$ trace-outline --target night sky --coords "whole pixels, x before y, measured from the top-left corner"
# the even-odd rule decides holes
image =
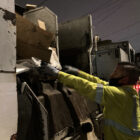
[[[101,38],[102,39],[107,39],[115,41],[130,41],[131,45],[135,48],[136,52],[140,52],[140,46],[139,48],[140,40],[140,0],[45,0],[47,1],[39,0],[16,0],[16,3],[24,7],[26,3],[30,3],[40,5],[45,5],[55,13],[58,15],[59,22],[62,22],[83,16],[83,15],[92,14],[93,18],[93,25],[94,29],[93,31],[95,35],[98,34]]]

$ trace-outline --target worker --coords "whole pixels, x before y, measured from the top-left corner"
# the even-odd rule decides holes
[[[104,110],[103,112],[105,120],[104,127],[104,139],[107,140],[140,140],[140,101],[136,91],[133,87],[136,83],[138,79],[140,73],[138,68],[134,65],[126,62],[121,62],[123,63],[118,63],[115,69],[111,75],[110,78],[109,82],[104,81],[100,79],[99,78],[86,73],[75,68],[70,68],[72,67],[67,68],[67,73],[60,71],[48,64],[45,68],[46,73],[57,78],[61,82],[65,85],[69,86],[77,90],[79,94],[85,96],[99,104],[104,106]],[[67,74],[70,73],[72,74]],[[73,74],[75,75],[70,75]]]

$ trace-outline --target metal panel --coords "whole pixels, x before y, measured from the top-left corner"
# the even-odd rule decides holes
[[[90,48],[92,43],[94,42],[92,42],[93,38],[92,40],[93,35],[92,30],[91,32],[92,28],[91,15],[87,15],[89,16],[85,16],[81,18],[80,18],[70,21],[63,23],[59,25],[59,36],[60,46],[60,50],[67,49],[73,49],[71,48],[80,49],[88,49]]]
[[[118,42],[114,42],[116,43],[109,41],[111,42],[103,41],[99,43],[98,46],[98,51],[103,50],[105,50],[113,48],[120,48],[125,51],[128,55],[129,59],[129,62],[134,62],[135,60],[135,50],[134,49],[128,41]]]
[[[31,10],[25,13],[24,12],[24,17],[25,17],[33,23],[37,25],[38,25],[38,20],[40,20],[44,22],[45,22],[46,30],[49,32],[53,33],[55,36],[55,44],[57,49],[57,53],[59,57],[59,53],[58,38],[58,22],[57,15],[51,11],[51,10],[46,7],[40,7],[38,8],[33,9],[35,10]]]
[[[87,16],[82,17],[74,20],[63,23],[59,25],[59,31],[60,53],[60,58],[62,65],[71,65],[76,67],[80,69],[89,73],[92,73],[92,65],[91,56],[91,52],[93,45],[93,36],[92,21],[92,17],[91,15],[87,15]]]
[[[15,14],[1,8],[0,9],[0,39],[1,39],[0,44],[0,71],[10,71],[14,72],[15,71],[16,55],[16,33],[15,18]]]
[[[97,72],[97,76],[98,76],[103,79],[108,80],[110,76],[110,75],[113,71],[118,62],[127,61],[128,63],[129,59],[128,61],[128,56],[125,51],[124,51],[120,48],[115,48],[117,49],[113,48],[115,49],[111,49],[100,51],[98,51],[96,55],[96,62]]]
[[[10,140],[11,135],[15,134],[17,131],[17,100],[16,83],[16,76],[15,74],[11,74],[5,73],[7,74],[1,73],[0,74],[0,136],[2,140]]]

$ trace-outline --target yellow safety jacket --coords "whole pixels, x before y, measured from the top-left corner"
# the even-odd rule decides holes
[[[84,72],[80,71],[78,77],[73,75],[68,74],[60,71],[58,75],[58,77],[59,81],[63,83],[63,84],[71,87],[77,90],[79,94],[83,95],[94,101],[99,104],[103,105],[104,107],[104,116],[105,120],[104,133],[104,139],[107,140],[140,140],[140,101],[136,91],[133,87],[132,85],[117,87],[113,86],[109,86],[108,84],[109,83],[102,80],[97,77],[90,75]]]

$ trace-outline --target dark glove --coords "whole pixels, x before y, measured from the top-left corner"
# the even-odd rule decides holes
[[[49,64],[44,64],[46,65],[43,65],[40,69],[41,72],[48,75],[52,76],[57,77],[58,75],[59,70]]]
[[[79,69],[76,68],[71,66],[66,65],[65,67],[64,65],[64,70],[63,68],[64,72],[75,75],[77,76],[79,72]]]

